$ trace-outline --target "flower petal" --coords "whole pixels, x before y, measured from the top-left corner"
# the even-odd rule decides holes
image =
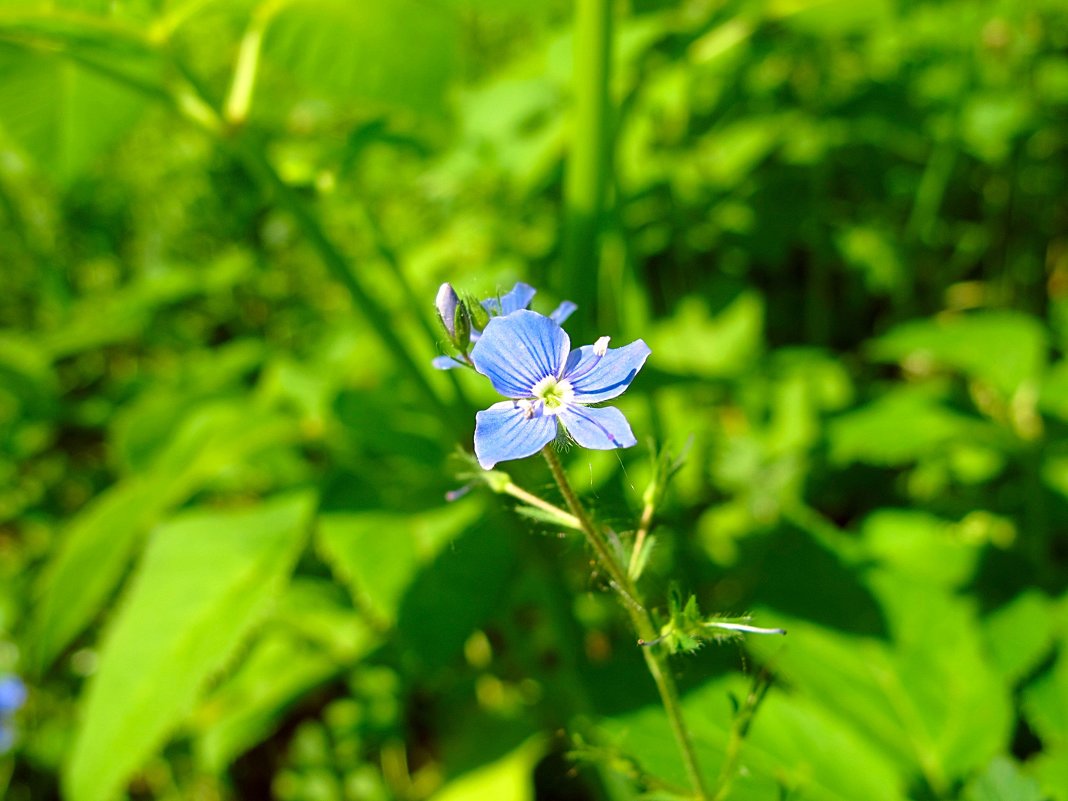
[[[511,291],[498,297],[492,297],[484,300],[480,303],[486,311],[492,315],[506,315],[518,310],[528,308],[536,294],[536,290],[532,286],[518,281]]]
[[[570,301],[565,300],[550,314],[550,318],[555,322],[562,325],[563,322],[570,317],[573,312],[577,309],[577,305]]]
[[[559,412],[559,416],[569,435],[582,447],[599,450],[632,447],[637,441],[625,416],[616,407],[588,407],[572,403]]]
[[[557,436],[557,420],[555,416],[543,415],[527,416],[526,411],[513,401],[505,401],[494,404],[488,409],[477,413],[474,446],[476,456],[483,469],[489,469],[501,461],[523,458],[534,454]]]
[[[471,357],[476,370],[489,378],[495,389],[507,398],[527,398],[538,381],[550,375],[556,375],[566,361],[570,346],[568,334],[549,318],[531,311],[520,310],[505,316],[492,318],[472,350]]]
[[[571,353],[567,361],[563,377],[570,381],[577,401],[586,404],[612,399],[624,392],[646,360],[651,351],[644,341],[639,339],[623,347],[609,350],[599,360],[594,352],[594,346],[584,346]]]

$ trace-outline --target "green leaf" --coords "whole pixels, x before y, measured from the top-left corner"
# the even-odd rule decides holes
[[[97,613],[120,578],[141,537],[163,514],[186,499],[210,478],[267,447],[294,439],[298,435],[291,420],[272,413],[249,408],[245,402],[206,405],[185,419],[149,470],[121,481],[93,499],[67,526],[62,540],[40,579],[37,602],[29,631],[30,664],[42,672]]]
[[[882,509],[874,512],[864,520],[862,534],[870,552],[884,563],[909,576],[949,587],[960,586],[972,577],[980,555],[979,548],[959,536],[956,524],[918,510],[898,509]]]
[[[757,292],[745,291],[730,300],[718,314],[711,316],[706,303],[699,298],[690,297],[681,302],[674,315],[657,326],[648,336],[650,346],[657,355],[657,366],[661,369],[676,373],[708,377],[727,377],[742,374],[750,368],[761,349],[764,312],[763,302]]]
[[[1052,647],[1055,621],[1054,608],[1049,598],[1039,591],[1034,589],[1025,591],[1008,603],[991,613],[984,622],[983,629],[988,646],[996,664],[1008,681],[1015,682],[1034,670],[1047,655]]]
[[[312,690],[356,662],[379,643],[381,638],[348,603],[342,588],[326,580],[296,578],[278,601],[269,627],[237,670],[205,699],[194,716],[193,727],[197,733],[195,748],[198,763],[208,772],[219,773],[238,756],[266,738],[281,722],[288,711]]]
[[[789,685],[851,727],[856,737],[867,741],[897,763],[900,771],[921,773],[933,788],[946,788],[989,760],[1009,744],[1012,723],[1010,691],[988,660],[975,612],[970,603],[954,596],[950,590],[916,582],[889,571],[874,570],[868,580],[880,600],[889,628],[889,640],[833,632],[802,620],[783,620],[781,613],[766,613],[791,632],[781,646],[767,638],[748,638],[747,644],[762,659],[774,659],[776,671]]]
[[[1028,762],[1028,771],[1037,778],[1046,797],[1045,801],[1068,801],[1068,746],[1062,745],[1048,748]]]
[[[316,499],[303,493],[278,498],[250,509],[190,512],[170,520],[155,531],[101,652],[99,670],[91,679],[86,694],[81,723],[62,780],[70,801],[102,801],[116,795],[128,779],[188,714],[207,680],[226,663],[264,607],[286,579],[305,540]]]
[[[535,736],[501,758],[463,774],[448,782],[430,798],[434,801],[534,801],[534,768],[548,748],[543,736]]]
[[[1061,650],[1054,665],[1024,689],[1021,704],[1031,726],[1039,736],[1046,747],[1058,746],[1062,748],[1068,745],[1068,650],[1062,637]]]
[[[901,362],[915,371],[928,370],[935,366],[957,370],[970,378],[984,381],[1010,399],[1024,382],[1037,380],[1046,363],[1048,343],[1048,336],[1042,324],[1032,316],[1008,311],[986,311],[977,313],[913,321],[900,325],[872,343],[871,352],[875,359]]]
[[[466,530],[481,513],[483,505],[480,499],[471,498],[417,515],[381,511],[324,515],[320,518],[317,541],[320,552],[350,591],[355,601],[386,625],[392,625],[396,620],[401,600],[421,568],[433,559],[440,550]]]
[[[439,110],[456,64],[456,45],[459,35],[455,18],[445,7],[408,0],[370,0],[354,3],[331,0],[298,0],[287,4],[271,21],[264,40],[262,68],[268,81],[297,80],[307,93],[339,99],[350,106],[364,100],[423,113]]]
[[[0,46],[0,108],[6,109],[1,123],[5,132],[47,171],[60,181],[67,182],[84,171],[134,123],[146,105],[146,95],[77,63],[67,56],[50,52],[22,51]]]
[[[896,388],[867,405],[836,417],[829,422],[828,433],[831,460],[840,464],[859,462],[883,466],[904,466],[922,457],[942,453],[946,446],[953,442],[981,440],[992,430],[982,421],[954,411],[926,393],[910,388]]]
[[[898,785],[894,762],[877,747],[856,736],[852,729],[814,699],[772,690],[757,709],[741,748],[741,753],[726,796],[735,801],[756,801],[784,797],[801,801],[850,801],[859,797],[876,801],[901,801],[904,796]],[[730,699],[745,698],[749,690],[744,679],[736,675],[707,682],[682,698],[684,714],[693,735],[705,777],[720,776],[735,712]],[[688,786],[666,716],[660,707],[650,706],[606,721],[601,726],[610,744],[635,757],[643,772],[680,787]]]
[[[967,801],[1044,801],[1044,797],[1039,788],[1038,782],[1031,778],[1024,776],[1015,762],[1007,757],[999,756],[992,761],[984,773],[974,779],[965,789],[962,797]]]

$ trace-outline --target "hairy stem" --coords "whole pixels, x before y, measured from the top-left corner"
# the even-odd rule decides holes
[[[613,553],[605,535],[592,519],[573,489],[551,444],[541,450],[567,504],[597,556],[599,563],[622,598],[630,620],[640,642],[652,642],[658,637],[658,633],[634,583]],[[667,664],[666,653],[655,647],[641,648],[647,667],[656,685],[697,801],[705,801],[709,798],[697,761],[692,739],[683,717],[678,691]]]
[[[583,530],[582,524],[576,517],[509,481],[503,485],[501,491],[531,506],[539,509],[557,518],[559,522],[577,531]]]

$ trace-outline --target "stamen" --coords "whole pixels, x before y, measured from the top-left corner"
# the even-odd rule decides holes
[[[532,397],[529,402],[540,405],[540,410],[542,414],[553,415],[558,414],[561,409],[571,403],[574,397],[574,393],[571,384],[568,380],[559,380],[554,376],[547,376],[536,383],[531,391]]]
[[[607,352],[610,339],[608,336],[602,336],[596,340],[592,347],[592,352],[595,358],[591,360],[580,370],[567,374],[566,378],[572,382],[587,375],[596,367]]]

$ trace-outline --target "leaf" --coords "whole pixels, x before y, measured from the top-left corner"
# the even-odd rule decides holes
[[[370,627],[361,615],[345,602],[344,591],[334,583],[325,580],[296,578],[278,601],[269,627],[237,670],[202,702],[194,717],[193,726],[196,733],[195,751],[198,764],[208,772],[219,773],[238,756],[270,735],[282,721],[287,712],[311,691],[356,662],[379,643],[381,638]]]
[[[268,80],[298,80],[305,92],[337,99],[351,106],[367,100],[420,113],[439,110],[456,64],[457,20],[443,7],[421,3],[416,0],[366,0],[357,4],[335,0],[297,0],[289,3],[272,19],[264,39],[262,68]]]
[[[897,785],[894,762],[878,748],[855,735],[851,728],[819,704],[818,700],[785,693],[773,688],[755,712],[727,796],[734,801],[756,801],[784,797],[797,801],[850,801],[859,797],[876,801],[901,801],[904,797]],[[709,681],[682,697],[684,715],[692,733],[704,775],[713,778],[720,774],[735,712],[731,698],[745,698],[749,689],[739,675]],[[688,785],[666,716],[660,707],[649,706],[601,723],[610,743],[634,757],[644,772],[683,788]]]
[[[448,782],[429,801],[534,801],[534,768],[548,748],[543,736],[534,736],[512,751],[494,762],[479,767]]]
[[[262,449],[296,438],[293,421],[272,413],[249,409],[244,402],[204,405],[184,420],[168,444],[145,473],[124,479],[93,499],[69,524],[38,585],[38,598],[29,632],[30,665],[43,672],[100,609],[121,576],[140,539],[150,526],[168,510],[182,502],[207,480]]]
[[[1021,704],[1024,712],[1031,726],[1047,748],[1068,746],[1068,650],[1062,637],[1061,649],[1054,665],[1023,690]]]
[[[960,586],[973,576],[980,554],[980,549],[958,535],[956,524],[918,510],[896,509],[876,510],[864,520],[862,533],[870,552],[884,563],[909,576],[949,587]]]
[[[730,189],[744,181],[779,145],[788,122],[782,115],[757,117],[732,122],[713,130],[702,138],[697,154],[696,165],[709,184],[720,189]]]
[[[929,370],[934,366],[954,369],[973,379],[985,381],[1009,399],[1025,382],[1037,380],[1046,363],[1048,343],[1048,336],[1041,323],[1033,317],[1020,313],[1005,311],[984,311],[975,313],[907,322],[898,326],[871,344],[871,355],[878,360],[902,362],[915,370]]]
[[[1062,745],[1046,749],[1040,754],[1028,761],[1027,765],[1029,772],[1037,778],[1046,797],[1043,801],[1068,801],[1068,747]]]
[[[1014,761],[1006,757],[1000,756],[992,760],[984,773],[974,779],[965,789],[963,795],[964,801],[1044,801],[1044,796],[1040,791],[1038,783],[1032,778],[1024,776]]]
[[[889,0],[876,0],[859,4],[844,0],[772,0],[768,7],[768,16],[774,20],[779,20],[803,32],[822,37],[839,36],[862,33],[879,26],[889,26],[894,14],[894,4]]]
[[[991,429],[983,421],[956,412],[924,392],[909,388],[896,388],[864,406],[833,418],[827,427],[831,461],[841,464],[860,462],[882,466],[903,466],[920,458],[942,452],[952,442],[982,440]]]
[[[320,518],[317,542],[323,557],[348,588],[357,604],[366,608],[386,625],[392,625],[396,620],[401,600],[421,568],[433,559],[442,548],[460,535],[482,511],[482,501],[473,498],[420,514],[404,514],[381,511],[324,515]]]
[[[170,520],[155,531],[101,651],[99,668],[86,690],[81,724],[63,774],[63,784],[70,801],[101,801],[112,797],[187,715],[208,678],[223,667],[289,573],[304,542],[315,504],[313,495],[302,493],[274,499],[247,510],[190,512]]]
[[[1047,655],[1052,647],[1055,621],[1054,608],[1048,597],[1037,590],[1031,589],[1023,592],[1011,601],[993,612],[984,620],[983,631],[990,651],[996,664],[1008,682],[1018,681],[1036,668]]]
[[[780,648],[762,638],[748,638],[748,646],[762,659],[773,659],[776,670],[789,685],[851,727],[855,737],[866,740],[897,763],[900,771],[920,772],[933,788],[945,787],[990,760],[1010,743],[1012,721],[1010,691],[988,660],[972,604],[951,594],[950,590],[917,583],[890,571],[873,570],[868,580],[880,600],[889,625],[889,640],[849,635],[813,626],[804,620],[783,620],[780,612],[775,619],[791,632]]]
[[[657,366],[661,369],[681,374],[705,377],[728,377],[738,375],[748,370],[760,352],[764,319],[764,307],[759,294],[745,290],[730,300],[718,314],[711,316],[706,303],[699,298],[689,297],[683,300],[672,317],[657,325],[648,338],[650,346],[657,355]]]
[[[0,106],[5,112],[0,122],[6,132],[43,168],[61,182],[67,182],[81,174],[134,123],[147,104],[145,94],[126,87],[112,78],[78,64],[65,55],[46,52],[13,50],[0,46]]]

